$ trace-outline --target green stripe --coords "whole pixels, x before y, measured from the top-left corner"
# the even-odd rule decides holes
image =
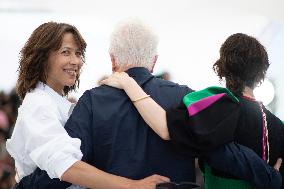
[[[239,100],[226,88],[214,86],[212,86],[205,89],[198,91],[193,92],[186,95],[183,99],[184,104],[188,107],[192,104],[204,98],[215,95],[215,94],[226,93],[230,98],[231,96],[232,100],[238,103],[239,103]]]
[[[212,173],[211,168],[207,165],[205,165],[205,174],[204,172],[205,181],[204,186],[205,184],[205,189],[252,189],[253,187],[247,182],[243,180],[239,180],[226,178],[216,176]]]

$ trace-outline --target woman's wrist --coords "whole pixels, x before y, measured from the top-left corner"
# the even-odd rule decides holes
[[[137,83],[133,78],[128,79],[130,80],[124,80],[126,81],[125,83],[124,81],[123,88],[131,100],[134,101],[137,99],[138,99],[147,95],[143,90]]]
[[[125,91],[130,89],[134,86],[137,85],[136,81],[131,77],[128,76],[127,78],[123,79],[121,83],[122,87],[122,89],[126,90]]]

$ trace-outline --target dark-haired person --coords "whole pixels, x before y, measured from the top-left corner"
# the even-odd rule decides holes
[[[81,161],[82,153],[80,149],[81,141],[76,138],[71,138],[64,129],[64,125],[69,116],[71,105],[67,98],[68,93],[78,87],[79,83],[80,70],[84,62],[86,43],[79,32],[74,26],[64,23],[49,22],[41,25],[35,29],[21,51],[19,70],[19,74],[17,82],[17,93],[24,100],[19,110],[18,116],[12,136],[7,141],[7,150],[15,160],[16,172],[17,172],[16,179],[19,183],[16,188],[40,188],[32,183],[28,184],[22,181],[24,177],[29,175],[34,172],[37,167],[46,171],[50,178],[60,178],[61,180],[89,188],[145,188],[153,189],[157,183],[169,180],[167,178],[157,175],[151,176],[141,180],[132,180],[109,174]],[[61,184],[67,187],[74,188],[81,187],[64,183],[57,183],[55,179],[55,185],[50,184],[47,188],[56,188]]]
[[[264,47],[255,38],[244,34],[238,33],[229,37],[221,47],[219,60],[215,63],[213,67],[220,79],[225,79],[226,83],[226,88],[216,87],[210,87],[201,91],[197,91],[186,95],[178,107],[172,108],[165,111],[159,106],[125,73],[116,73],[101,83],[120,88],[123,88],[131,99],[137,99],[134,104],[144,119],[153,130],[162,138],[166,140],[171,139],[173,143],[180,151],[200,157],[207,156],[219,147],[230,142],[234,141],[251,149],[261,158],[270,165],[278,164],[277,170],[279,167],[279,163],[284,154],[284,127],[282,122],[262,105],[262,103],[255,100],[253,90],[264,78],[269,65],[268,56]],[[257,186],[250,180],[244,181],[245,177],[234,177],[235,173],[239,171],[238,169],[233,170],[234,165],[228,165],[224,163],[224,168],[222,171],[209,166],[205,162],[205,188],[228,188],[232,189],[243,188],[252,188]],[[247,167],[239,167],[243,170],[253,168],[259,170],[257,166],[253,162]],[[279,170],[283,177],[283,167]],[[272,188],[272,186],[267,186],[264,188]],[[258,183],[257,188],[262,187]]]

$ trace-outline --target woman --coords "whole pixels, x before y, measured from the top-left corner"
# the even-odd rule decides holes
[[[136,181],[117,176],[112,175],[99,170],[81,161],[82,154],[80,150],[81,143],[79,139],[69,137],[63,126],[68,118],[70,112],[71,104],[66,98],[70,91],[74,90],[78,87],[79,83],[80,70],[84,62],[85,54],[86,44],[80,33],[74,26],[63,23],[49,22],[41,25],[34,31],[21,51],[19,70],[19,75],[17,83],[17,92],[23,100],[11,139],[7,140],[7,150],[15,160],[15,164],[17,173],[16,177],[17,183],[24,177],[32,173],[37,167],[46,171],[51,178],[59,178],[64,181],[90,188],[140,188],[144,185],[148,188],[154,188],[157,183],[169,180],[159,175],[149,177],[145,179]],[[77,186],[71,186],[72,189]]]
[[[208,154],[221,145],[233,141],[246,146],[250,148],[271,165],[275,164],[278,157],[284,157],[284,130],[283,123],[263,106],[261,102],[256,101],[254,97],[253,90],[264,78],[269,65],[267,53],[264,47],[254,38],[245,34],[238,33],[231,36],[225,41],[220,50],[220,59],[214,64],[213,68],[220,79],[225,78],[226,84],[226,88],[212,87],[186,95],[178,107],[165,111],[158,105],[136,84],[134,80],[124,73],[116,73],[101,83],[124,89],[144,119],[153,130],[161,137],[166,140],[171,139],[178,149],[185,152],[188,151],[198,157]],[[249,183],[236,179],[228,173],[224,173],[218,170],[212,169],[205,164],[205,188],[253,188]],[[283,177],[283,169],[280,170]]]

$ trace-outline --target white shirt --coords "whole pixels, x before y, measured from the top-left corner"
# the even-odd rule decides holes
[[[81,141],[75,138],[71,138],[65,130],[64,126],[68,118],[68,113],[72,104],[66,99],[61,96],[48,86],[40,82],[39,82],[36,88],[32,92],[27,93],[18,111],[18,116],[11,139],[8,139],[6,144],[7,150],[15,160],[15,165],[17,170],[18,178],[16,178],[17,182],[24,177],[32,173],[38,167],[43,170],[46,170],[50,178],[61,178],[62,174],[77,161],[82,158],[82,153],[80,150]]]

